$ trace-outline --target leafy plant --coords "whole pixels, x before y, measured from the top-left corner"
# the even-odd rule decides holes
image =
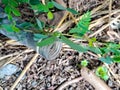
[[[67,10],[72,13],[77,14],[78,14],[75,10],[68,8],[68,9],[64,7],[56,2],[52,0],[48,2],[47,2],[44,4],[41,3],[42,2],[36,1],[40,3],[36,3],[37,2],[33,0],[31,4],[30,2],[30,4],[33,10],[36,10],[36,13],[40,13],[44,12],[47,13],[48,20],[49,18],[50,20],[54,18],[54,16],[51,9],[55,8],[54,7],[60,10]]]
[[[5,10],[6,14],[8,14],[8,17],[11,21],[12,17],[12,14],[16,16],[20,16],[21,15],[18,9],[17,8],[19,4],[16,0],[2,0],[2,3],[6,5]]]
[[[36,3],[36,1],[34,2],[32,1],[32,3],[29,3],[33,10],[36,10],[36,13],[42,13],[42,12],[46,12],[47,14],[48,19],[50,19],[50,20],[53,19],[53,14],[52,11],[50,9],[53,9],[54,8],[54,6],[52,2],[46,2],[45,4],[42,4],[41,2],[38,1],[37,2],[39,2],[39,3]]]
[[[100,77],[101,78],[106,81],[107,79],[108,81],[109,76],[108,75],[108,71],[106,67],[105,67],[99,66],[101,67],[98,67],[96,71],[96,75]]]
[[[76,27],[70,30],[69,33],[71,33],[75,34],[79,36],[83,36],[87,31],[88,33],[88,29],[90,24],[91,19],[91,15],[89,11],[88,12],[84,14],[76,26]]]
[[[115,63],[113,62],[119,63],[120,47],[120,44],[112,43],[105,43],[105,46],[101,47],[100,49],[102,53],[101,55],[102,57],[98,59],[105,63],[110,64]],[[110,56],[110,54],[111,54],[111,55]]]

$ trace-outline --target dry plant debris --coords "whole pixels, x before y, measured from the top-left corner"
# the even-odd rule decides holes
[[[1,58],[0,59],[0,66],[2,66],[10,62],[16,64],[21,70],[17,72],[11,76],[7,76],[6,80],[1,80],[0,78],[0,88],[4,88],[5,90],[9,90],[9,89],[13,90],[16,85],[16,89],[21,90],[54,90],[58,89],[59,90],[63,90],[64,87],[65,89],[66,90],[95,90],[95,88],[98,88],[96,84],[92,82],[88,82],[90,78],[84,76],[85,71],[84,73],[80,72],[81,68],[77,67],[77,64],[79,64],[81,60],[86,59],[92,64],[87,66],[94,71],[94,69],[102,63],[97,60],[99,56],[91,52],[85,53],[82,54],[70,49],[68,46],[64,45],[59,57],[55,60],[51,61],[48,61],[40,57],[31,65],[30,63],[29,68],[27,67],[26,66],[34,55],[35,54],[33,50],[30,50],[26,51],[26,47],[22,46],[22,45],[6,43],[7,41],[3,39],[2,43],[0,43],[0,50],[1,50],[0,54]],[[90,29],[95,33],[91,34],[88,34],[89,38],[95,36],[98,40],[105,41],[120,41],[120,35],[118,28],[111,26],[112,31],[109,30],[109,23],[108,25],[109,19],[109,12],[108,10],[109,0],[67,0],[67,5],[79,11],[80,11],[81,15],[84,11],[93,9],[92,15],[94,20],[91,22]],[[108,86],[102,87],[104,88],[106,87],[109,88],[104,90],[110,90],[110,88],[113,90],[120,90],[120,82],[119,84],[120,78],[120,64],[114,64],[110,65],[107,67],[109,70],[109,76],[110,76],[109,80],[105,82]],[[54,30],[60,30],[61,32],[65,32],[68,27],[69,29],[73,22],[74,22],[78,21],[80,17],[76,16],[78,18],[71,18],[75,20],[68,21],[64,23],[67,19],[68,14],[67,14],[58,25],[57,29]],[[110,14],[113,18],[112,22],[110,24],[117,20],[118,21],[119,21],[120,15],[120,9],[119,4],[120,6],[120,1],[118,0],[112,0],[114,1],[112,9]],[[85,42],[85,40],[77,40],[72,38],[70,39],[78,43],[83,42]],[[19,78],[19,76],[22,71],[24,71],[24,72]],[[85,77],[86,78],[84,80],[83,77]],[[4,37],[2,36],[2,38],[6,38]],[[15,83],[15,84],[12,83],[16,82]],[[24,68],[26,67],[27,69]]]

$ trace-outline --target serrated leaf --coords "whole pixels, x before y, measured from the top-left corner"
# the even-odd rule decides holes
[[[52,0],[53,5],[58,9],[62,10],[66,10],[66,8],[61,5],[57,3]]]
[[[76,28],[72,28],[69,32],[70,33],[79,33],[79,31],[80,33],[79,28],[75,27]]]
[[[89,28],[88,30],[90,23],[91,17],[90,12],[88,12],[84,14],[81,19],[78,23],[75,28],[72,29],[68,32],[75,34],[77,34],[79,36],[83,36],[87,31],[88,33]]]
[[[48,19],[52,20],[53,18],[54,17],[52,12],[50,10],[47,14]]]
[[[68,45],[72,48],[80,52],[84,52],[87,51],[86,48],[74,43],[70,40],[64,36],[61,35],[61,37],[62,41]]]
[[[70,8],[67,8],[67,11],[71,12],[73,14],[77,14],[79,13],[75,10]]]
[[[37,46],[41,47],[52,44],[53,43],[56,41],[56,37],[55,36],[51,36],[51,37],[45,39],[40,42],[37,43]]]

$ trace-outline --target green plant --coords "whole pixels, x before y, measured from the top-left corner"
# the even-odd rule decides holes
[[[100,77],[101,78],[106,81],[107,79],[108,81],[109,76],[108,75],[108,71],[106,67],[105,67],[99,66],[101,67],[98,67],[96,71],[96,75]]]
[[[54,4],[51,2],[50,1],[45,3],[46,4],[42,4],[42,3],[38,1],[40,3],[36,3],[35,5],[36,0],[35,2],[33,2],[34,0],[33,1],[29,3],[32,9],[35,10],[36,15],[38,13],[42,13],[43,12],[47,13],[48,20],[49,19],[53,19],[53,14],[51,10],[52,9],[54,8]]]
[[[82,60],[81,62],[81,66],[84,67],[86,67],[87,66],[89,62],[86,60]]]
[[[102,56],[98,59],[105,63],[110,64],[114,62],[117,63],[115,62],[119,63],[120,61],[120,44],[110,42],[108,43],[101,43],[103,44],[102,48],[101,46],[94,46],[94,43],[98,43],[97,39],[93,37],[94,38],[88,38],[85,34],[89,32],[90,32],[89,27],[91,19],[91,12],[89,11],[86,12],[78,22],[76,25],[76,26],[69,30],[70,31],[66,34],[58,32],[51,32],[47,29],[51,26],[46,25],[36,17],[35,18],[36,22],[34,23],[28,22],[24,22],[18,26],[16,26],[16,22],[12,20],[13,15],[19,17],[21,14],[18,8],[18,6],[24,3],[28,4],[29,5],[28,9],[29,8],[33,10],[35,15],[39,14],[43,14],[43,13],[47,15],[48,19],[53,19],[54,17],[53,12],[56,10],[54,9],[65,10],[73,14],[77,14],[79,13],[70,8],[66,8],[56,2],[52,0],[44,0],[47,1],[43,4],[40,0],[2,0],[2,2],[5,6],[5,12],[8,16],[12,23],[10,24],[4,24],[0,26],[5,29],[9,32],[17,32],[22,31],[22,30],[27,32],[28,31],[32,31],[30,32],[34,34],[34,40],[37,41],[36,46],[37,44],[40,48],[41,47],[52,44],[53,43],[58,40],[63,42],[70,46],[72,48],[78,51],[79,52],[84,52],[90,51],[96,54],[100,54]],[[70,40],[68,36],[78,39],[86,39],[86,40],[88,43],[88,45],[84,46],[80,45],[82,44],[77,44]],[[34,28],[34,30],[29,29],[31,28]],[[38,41],[42,40],[41,41],[41,42]],[[47,30],[44,30],[45,29]],[[83,63],[84,65],[84,62]]]
[[[78,36],[82,36],[86,33],[87,33],[89,29],[88,29],[90,24],[91,18],[91,13],[89,11],[85,13],[80,20],[76,26],[77,27],[75,27],[68,32],[74,34]]]

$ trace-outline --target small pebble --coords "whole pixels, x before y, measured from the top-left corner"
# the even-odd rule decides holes
[[[113,82],[110,80],[109,79],[108,84],[111,88],[113,86]]]
[[[9,64],[1,68],[0,69],[0,77],[1,79],[5,77],[6,76],[10,76],[15,73],[18,69],[18,67],[17,66],[12,64]]]

